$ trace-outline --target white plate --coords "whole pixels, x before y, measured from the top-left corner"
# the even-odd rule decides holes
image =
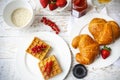
[[[71,45],[72,39],[76,36],[80,34],[87,34],[91,35],[92,38],[92,36],[88,30],[88,25],[91,20],[96,17],[101,18],[103,18],[107,20],[114,20],[108,16],[100,14],[94,14],[96,13],[88,15],[85,16],[80,19],[76,20],[76,22],[74,24],[74,28],[72,28],[71,35],[70,45]],[[113,44],[110,45],[106,45],[110,47],[111,47],[112,51],[111,50],[111,55],[106,59],[104,61],[104,58],[103,60],[101,56],[96,59],[92,64],[88,65],[88,68],[102,68],[110,65],[116,61],[120,56],[120,54],[118,53],[120,53],[118,45],[119,47],[120,45],[120,39],[116,40]],[[75,55],[80,51],[78,49],[74,49],[72,48],[74,47],[70,46],[75,57]]]
[[[34,57],[31,55],[26,53],[25,51],[30,44],[33,39],[35,36],[38,37],[43,40],[50,45],[51,45],[52,50],[50,51],[50,55],[53,55],[54,54],[59,62],[60,65],[63,71],[62,73],[50,79],[51,80],[63,80],[67,75],[70,69],[71,65],[71,54],[68,46],[62,38],[52,33],[46,32],[42,32],[38,33],[32,34],[28,36],[23,38],[20,43],[21,43],[17,54],[17,68],[20,73],[22,78],[24,79],[22,80],[44,80],[39,68],[38,65],[39,60]]]

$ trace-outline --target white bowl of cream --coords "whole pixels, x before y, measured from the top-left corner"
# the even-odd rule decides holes
[[[10,2],[5,6],[3,13],[3,18],[7,25],[15,28],[20,29],[28,27],[33,23],[34,17],[34,11],[31,5],[31,4],[24,0],[14,0]]]

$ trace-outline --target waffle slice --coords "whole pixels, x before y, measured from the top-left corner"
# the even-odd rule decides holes
[[[44,59],[50,49],[50,45],[49,45],[42,40],[37,37],[35,37],[30,45],[29,46],[26,51],[28,53],[39,59],[40,60]],[[39,46],[40,47],[41,45],[43,46],[43,45],[47,47],[44,48],[45,49],[40,51],[39,48],[37,48]],[[33,48],[35,48],[35,47],[37,48],[37,51],[35,51],[35,49],[34,49],[34,51],[33,51]],[[43,49],[43,48],[42,48]],[[39,50],[39,51],[38,50]]]
[[[62,71],[62,70],[55,56],[53,55],[45,59],[38,63],[38,65],[40,69],[45,80],[49,80],[48,79],[57,75],[61,73]],[[46,64],[49,62],[52,61],[53,62],[51,70],[49,75],[48,76],[46,71],[45,73]]]

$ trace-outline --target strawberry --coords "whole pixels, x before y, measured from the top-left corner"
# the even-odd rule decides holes
[[[101,51],[102,58],[105,59],[110,55],[111,48],[109,47],[104,46]]]
[[[51,11],[56,9],[58,6],[57,6],[55,1],[50,1],[49,6],[49,8]]]
[[[46,8],[49,2],[49,0],[40,0],[40,2],[43,8]]]
[[[67,1],[65,0],[57,0],[56,5],[59,7],[64,7],[67,3]]]

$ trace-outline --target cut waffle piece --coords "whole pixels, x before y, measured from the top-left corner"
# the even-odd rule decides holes
[[[49,78],[51,78],[59,74],[62,72],[62,70],[55,56],[53,55],[41,61],[41,62],[38,63],[38,65],[40,69],[45,80],[48,80]],[[50,67],[47,63],[52,61],[53,62],[51,67],[51,69],[48,69],[48,71],[50,72],[48,76],[47,72],[46,72],[47,70],[45,71],[46,65]],[[50,70],[50,71],[49,71]]]
[[[32,55],[40,60],[44,59],[50,49],[50,45],[49,45],[42,40],[37,37],[34,37],[33,41],[31,43],[27,49],[26,52]]]

